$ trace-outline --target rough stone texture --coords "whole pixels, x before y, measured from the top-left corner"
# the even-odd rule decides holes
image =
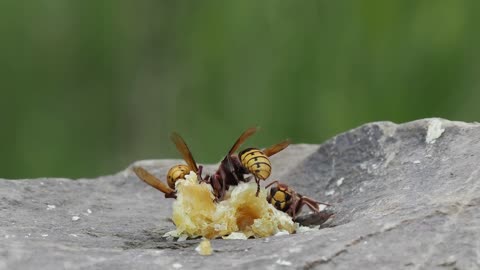
[[[480,269],[480,178],[480,125],[436,119],[425,119],[399,125],[388,122],[371,123],[337,136],[321,145],[295,145],[273,157],[274,177],[293,185],[300,193],[334,204],[336,216],[323,229],[300,234],[248,240],[212,240],[214,255],[204,258],[194,251],[200,240],[178,242],[162,239],[162,234],[175,228],[168,218],[171,212],[171,200],[164,199],[162,194],[137,179],[128,169],[116,175],[90,179],[71,180],[65,179],[38,179],[26,181],[0,180],[0,269],[187,269],[205,268],[265,269],[297,268],[304,269]],[[175,160],[142,162],[148,169],[163,178],[167,169]],[[207,170],[213,170],[214,166],[207,166]]]

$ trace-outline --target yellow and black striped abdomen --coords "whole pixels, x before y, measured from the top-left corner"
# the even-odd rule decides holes
[[[175,182],[179,179],[185,179],[185,175],[189,174],[190,170],[188,166],[184,165],[176,165],[171,168],[170,169],[167,174],[167,183],[170,188],[175,189]]]
[[[270,176],[271,172],[271,164],[268,158],[261,150],[254,148],[249,148],[239,153],[239,158],[243,166],[248,169],[249,172],[258,178],[264,180]]]

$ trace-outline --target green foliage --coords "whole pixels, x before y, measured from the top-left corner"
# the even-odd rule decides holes
[[[479,1],[434,1],[255,1],[30,1],[6,1],[0,2],[0,72],[2,79],[0,106],[1,135],[0,177],[15,178],[49,176],[88,177],[116,172],[135,160],[179,157],[167,136],[173,129],[183,135],[198,160],[204,163],[217,162],[245,128],[254,125],[263,127],[249,145],[266,146],[288,137],[299,143],[319,143],[334,135],[367,122],[386,120],[401,122],[433,116],[466,121],[478,121],[480,110],[480,68]]]

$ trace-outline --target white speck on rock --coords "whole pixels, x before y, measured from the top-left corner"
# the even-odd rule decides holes
[[[370,253],[365,256],[368,261],[372,262],[376,262],[377,260],[374,254]]]
[[[443,264],[444,265],[453,265],[455,264],[457,260],[456,260],[455,256],[451,255],[449,256],[448,257]]]
[[[334,194],[335,192],[335,190],[331,189],[333,190],[326,191],[325,194],[326,196],[330,196]]]
[[[43,234],[40,236],[44,237],[48,237],[48,234]]]
[[[294,248],[290,248],[288,251],[291,253],[300,253],[302,252],[302,248],[300,247],[292,247]]]
[[[78,216],[72,216],[72,221],[76,221],[80,219],[80,217]]]
[[[420,160],[416,160],[412,162],[415,164],[420,164],[421,163]]]
[[[386,222],[388,223],[383,224],[382,228],[382,232],[388,231],[394,228],[399,224],[391,222]]]
[[[285,266],[290,266],[293,264],[289,261],[278,259],[276,262],[277,264]]]
[[[437,139],[442,135],[445,130],[446,129],[442,128],[442,122],[438,119],[432,119],[431,121],[430,119],[429,125],[427,131],[426,139],[426,143],[431,144],[435,143],[436,139]]]
[[[360,192],[364,192],[364,188],[360,187],[359,190]]]
[[[89,209],[87,209],[87,214],[92,214],[92,211]]]
[[[68,234],[73,237],[78,237],[78,235],[74,234]]]
[[[51,210],[56,208],[56,206],[54,205],[49,205],[48,203],[46,210]]]
[[[174,263],[172,266],[173,268],[178,269],[183,267],[182,264],[178,263]]]
[[[336,183],[338,185],[336,186],[341,186],[343,184],[344,178],[343,176],[342,178],[338,179]]]

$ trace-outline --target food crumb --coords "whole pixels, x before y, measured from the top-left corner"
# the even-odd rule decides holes
[[[280,231],[275,234],[274,235],[274,236],[278,236],[289,235],[289,232],[287,231],[281,230],[283,231]]]
[[[244,233],[240,232],[232,232],[230,235],[222,237],[223,239],[232,240],[247,240],[248,238]]]
[[[262,188],[256,197],[257,186],[255,182],[241,183],[231,188],[226,195],[226,199],[216,203],[212,186],[205,183],[199,183],[197,176],[193,171],[183,179],[176,182],[177,199],[173,203],[173,209],[172,220],[176,226],[176,230],[165,234],[165,237],[171,236],[175,237],[179,237],[183,235],[194,238],[200,236],[204,236],[209,239],[220,237],[228,239],[247,239],[250,237],[258,238],[271,236],[277,232],[283,230],[293,233],[295,229],[294,223],[291,217],[286,213],[278,210],[271,204],[267,200],[267,191]]]
[[[172,266],[173,268],[178,269],[182,267],[182,264],[178,263],[174,263]]]
[[[212,249],[210,241],[207,239],[203,239],[200,243],[195,250],[201,255],[211,255],[212,253]]]
[[[76,221],[80,219],[80,217],[78,216],[73,216],[72,219],[72,221]]]
[[[47,205],[47,210],[51,210],[56,208],[56,206],[54,205]]]

